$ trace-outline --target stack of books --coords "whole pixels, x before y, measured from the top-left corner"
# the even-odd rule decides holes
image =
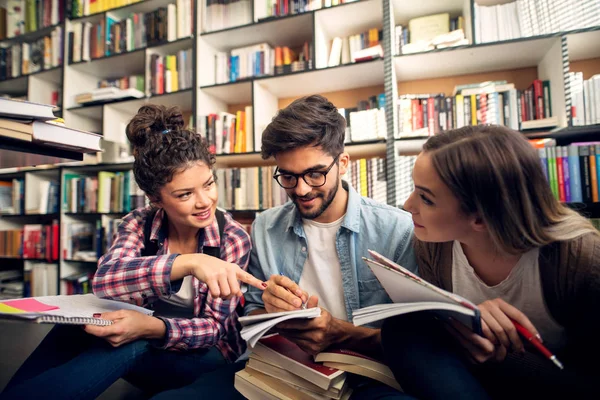
[[[27,142],[46,145],[50,147],[88,153],[101,151],[100,142],[101,136],[93,133],[67,128],[61,119],[57,119],[53,113],[54,106],[6,98],[0,98],[0,141],[9,141],[23,143]]]

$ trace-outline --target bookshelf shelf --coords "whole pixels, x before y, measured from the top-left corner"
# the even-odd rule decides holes
[[[28,75],[21,75],[23,76],[8,79],[0,81],[0,92],[5,94],[16,95],[26,94],[28,85]]]
[[[50,261],[46,259],[41,258],[32,258],[14,257],[0,256],[0,260],[4,261],[5,260],[26,261],[36,262],[40,262],[52,264],[55,264],[59,262],[58,260],[52,260]]]
[[[45,214],[0,214],[0,218],[15,219],[29,219],[33,218],[44,219],[51,219],[58,218],[60,214],[56,213],[47,213]]]
[[[18,43],[31,41],[45,36],[51,32],[55,28],[63,25],[63,22],[59,22],[58,24],[53,25],[39,29],[35,31],[19,35],[15,37],[2,39],[0,42],[3,45],[9,45],[12,43]]]
[[[86,212],[64,212],[63,215],[71,217],[78,217],[95,218],[99,218],[103,216],[107,216],[124,215],[127,213],[125,212],[110,212],[106,213]]]
[[[567,127],[553,131],[529,133],[523,133],[528,139],[549,138],[553,138],[562,143],[581,141],[589,141],[591,135],[600,133],[600,124],[594,124],[596,125],[577,126]]]
[[[97,260],[95,261],[84,260],[72,259],[64,259],[63,261],[72,263],[76,263],[83,264],[91,266],[97,266],[98,262]]]
[[[281,98],[302,96],[317,93],[322,93],[370,86],[381,85],[384,81],[384,75],[383,60],[378,59],[374,60],[362,62],[300,72],[284,75],[255,78],[256,82],[277,97]]]
[[[397,81],[407,81],[441,77],[454,76],[515,69],[537,66],[549,51],[560,39],[554,35],[540,37],[516,39],[514,40],[448,48],[419,53],[401,55],[395,56],[395,65]]]
[[[192,47],[193,41],[193,37],[186,37],[175,40],[171,41],[167,41],[159,43],[146,47],[147,50],[151,51],[155,50],[159,50],[163,51],[167,53],[174,53],[180,50],[184,50]]]
[[[67,108],[66,111],[75,113],[81,116],[96,120],[102,120],[103,112],[103,105],[108,103],[102,103],[104,104],[99,104],[83,105]]]
[[[53,67],[48,69],[44,69],[39,71],[28,74],[25,74],[18,77],[0,80],[0,85],[7,83],[13,84],[20,80],[24,80],[26,81],[28,77],[36,76],[56,83],[60,83],[60,79],[62,79],[62,66]],[[4,91],[4,88],[1,89]]]
[[[235,104],[252,103],[252,78],[240,81],[229,83],[205,86],[199,87],[203,92],[220,100],[228,104]]]
[[[323,8],[315,11],[315,16],[321,23],[320,25],[328,36],[335,37],[345,37],[367,31],[372,28],[381,28],[383,19],[383,13],[382,0],[363,0],[360,1],[345,3],[338,6]]]
[[[0,149],[2,152],[2,157],[0,157],[0,169],[18,167],[26,165],[38,165],[57,164],[75,160],[79,161],[83,161],[83,154],[77,152],[50,147],[45,146],[35,143],[7,138],[0,136]]]
[[[274,47],[280,45],[300,45],[308,38],[312,37],[313,31],[313,12],[307,12],[305,13],[291,15],[245,25],[238,27],[234,27],[202,34],[200,37],[203,42],[216,49],[222,51],[264,42],[268,42]]]
[[[589,218],[600,218],[600,203],[596,202],[597,203],[563,203],[563,204]]]
[[[451,17],[463,14],[466,1],[464,0],[446,0],[442,1],[436,0],[422,0],[416,1],[392,0],[395,22],[404,26],[407,24],[410,19],[434,14],[450,12]]]

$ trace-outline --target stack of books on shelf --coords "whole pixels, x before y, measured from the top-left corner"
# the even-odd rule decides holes
[[[193,55],[194,54],[192,49],[178,51],[177,54],[163,56],[156,54],[150,55],[149,68],[149,77],[150,85],[149,90],[151,95],[158,95],[188,89],[192,87],[192,75],[193,71],[192,67]]]
[[[216,174],[218,183],[219,199],[219,206],[224,209],[229,210],[263,210],[284,204],[288,199],[285,192],[272,177],[275,170],[274,166],[262,166],[264,167],[240,168],[221,168],[217,169]]]
[[[94,223],[88,222],[67,222],[64,227],[65,231],[65,235],[62,242],[62,255],[64,260],[77,261],[96,262],[111,246],[119,225],[122,220],[121,218],[112,216],[103,216]]]
[[[100,142],[100,135],[78,130],[67,128],[62,120],[57,120],[53,113],[53,106],[11,99],[0,98],[0,139],[15,141],[39,143],[47,146],[89,153],[101,151]]]
[[[58,260],[58,242],[59,236],[57,220],[53,220],[52,224],[26,224],[20,229],[0,230],[0,257],[8,257],[28,259],[44,259],[50,261]]]
[[[293,72],[299,72],[309,70],[313,68],[312,52],[312,42],[304,42],[303,46],[296,48],[291,48],[287,46],[279,47],[275,47],[275,67],[274,71],[275,75],[287,74]]]
[[[345,143],[383,139],[387,139],[387,126],[385,122],[385,92],[378,95],[371,96],[366,100],[362,100],[358,101],[356,107],[338,108],[339,113],[345,118],[346,124]]]
[[[363,50],[371,49],[373,56],[371,59],[383,56],[380,43],[382,36],[382,31],[374,28],[365,32],[341,38],[337,37],[333,38],[327,66],[334,67],[343,64],[366,60],[363,54],[367,53]],[[376,46],[377,49],[373,50]]]
[[[62,27],[58,26],[47,35],[37,39],[33,39],[13,44],[9,46],[0,48],[0,80],[8,79],[30,74],[60,66],[63,62],[63,40]]]
[[[81,93],[75,96],[75,103],[82,105],[88,105],[106,103],[118,100],[141,98],[145,97],[143,90],[143,80],[141,90],[136,87],[125,88],[111,87],[98,88],[88,92]]]
[[[590,203],[600,201],[600,191],[599,187],[600,177],[600,142],[576,142],[566,146],[557,146],[555,139],[539,139],[530,141],[538,150],[543,169],[553,194],[560,202],[579,202]]]
[[[0,25],[5,28],[0,30],[0,40],[7,38],[13,38],[23,34],[37,31],[44,28],[59,24],[64,18],[65,13],[63,0],[45,0],[41,1],[31,0],[6,0],[0,8]]]
[[[518,0],[490,6],[483,6],[474,1],[475,34],[476,40],[480,43],[514,39],[522,37],[536,36],[579,29],[590,28],[600,25],[600,3],[596,0]]]
[[[395,26],[394,32],[396,43],[396,54],[408,54],[455,46],[468,45],[469,41],[465,36],[465,24],[463,16],[452,17],[447,13],[436,14],[410,19],[407,26],[401,25]]]
[[[267,43],[257,44],[233,49],[229,52],[220,52],[215,55],[215,82],[218,84],[237,81],[252,77],[256,77],[274,74],[275,58],[275,50]]]
[[[66,0],[67,14],[72,18],[77,18],[94,14],[109,10],[114,8],[118,8],[141,1],[142,0]]]
[[[573,125],[578,126],[600,124],[600,74],[596,74],[586,80],[583,79],[583,73],[579,72],[569,72],[568,79],[571,90],[571,113]]]
[[[72,295],[85,294],[92,293],[91,284],[94,274],[91,272],[80,272],[73,274],[69,275],[61,279],[61,294]]]
[[[254,138],[252,117],[253,115],[252,106],[246,106],[243,111],[237,111],[235,114],[223,112],[208,115],[200,118],[198,127],[201,135],[207,139],[210,147],[210,151],[214,154],[225,154],[254,152]]]
[[[503,125],[515,130],[548,130],[554,128],[558,125],[558,120],[552,113],[550,86],[550,82],[536,79],[526,90],[517,90],[512,83],[504,81],[489,81],[476,84],[463,85],[455,87],[454,96],[448,97],[443,94],[427,94],[401,95],[398,102],[399,124],[399,137],[414,136],[429,136],[434,135],[442,131],[470,125],[487,124],[494,124]]]

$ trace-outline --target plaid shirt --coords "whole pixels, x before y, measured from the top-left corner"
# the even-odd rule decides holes
[[[144,246],[144,223],[150,208],[140,208],[128,214],[119,225],[115,239],[112,246],[107,253],[100,258],[97,271],[93,280],[93,292],[99,297],[134,303],[140,306],[146,306],[158,299],[175,293],[180,289],[181,281],[175,283],[170,280],[171,269],[175,258],[180,254],[167,254],[162,226],[164,213],[162,209],[157,212],[153,221],[150,240],[157,240],[159,249],[156,256],[141,257],[141,251]],[[166,325],[166,337],[159,347],[171,350],[184,350],[216,346],[228,361],[233,362],[246,350],[246,345],[239,335],[236,308],[240,298],[226,300],[211,297],[206,284],[193,277],[194,287],[194,318],[161,318]],[[224,240],[220,252],[222,260],[239,265],[242,269],[246,270],[252,245],[249,236],[229,214],[225,214]],[[211,226],[205,228],[203,243],[198,243],[198,252],[202,252],[202,246],[219,247],[220,239],[216,217]]]

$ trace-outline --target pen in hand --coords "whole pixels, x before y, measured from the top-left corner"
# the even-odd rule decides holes
[[[564,368],[563,364],[559,361],[555,355],[550,352],[542,343],[539,338],[534,335],[519,323],[511,318],[511,320],[513,323],[519,334],[525,338],[544,356],[553,362],[556,366],[562,370]]]
[[[303,301],[301,305],[301,309],[303,309],[303,310],[307,308],[308,295],[307,297],[307,301],[305,302]],[[294,293],[288,288],[288,292],[293,293],[291,294],[297,295]],[[286,277],[285,276],[284,274],[280,272],[280,276]]]

